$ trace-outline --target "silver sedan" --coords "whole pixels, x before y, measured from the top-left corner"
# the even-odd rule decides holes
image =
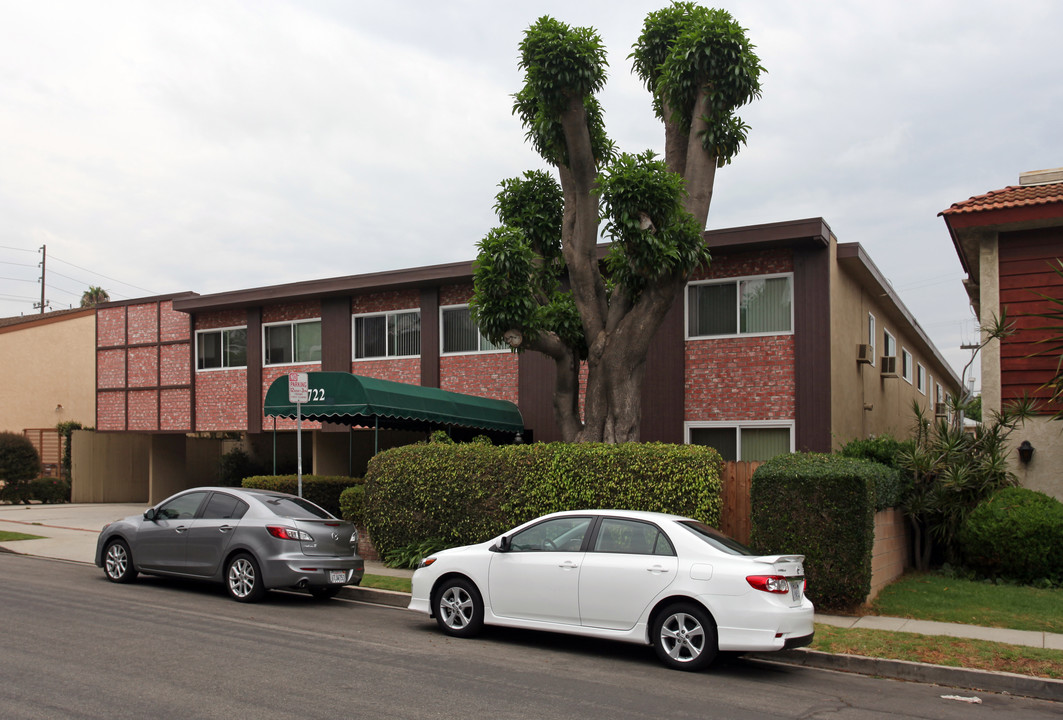
[[[353,524],[337,518],[315,504],[290,494],[243,488],[202,487],[183,491],[142,513],[105,525],[98,538],[95,561],[111,582],[124,583],[134,580],[138,573],[222,582],[231,597],[239,602],[254,602],[261,598],[271,588],[304,588],[319,600],[335,596],[344,585],[361,583],[365,563],[357,554],[358,534]]]

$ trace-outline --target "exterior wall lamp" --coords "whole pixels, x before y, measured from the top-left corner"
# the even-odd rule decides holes
[[[1035,449],[1028,440],[1024,440],[1018,447],[1018,452],[1019,458],[1022,464],[1029,464]]]

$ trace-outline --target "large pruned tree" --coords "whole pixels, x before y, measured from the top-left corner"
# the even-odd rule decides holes
[[[558,176],[537,170],[501,183],[495,208],[501,223],[479,243],[472,312],[482,332],[495,343],[504,341],[517,351],[535,350],[556,362],[555,418],[566,441],[636,442],[640,437],[641,393],[646,359],[653,337],[692,272],[710,260],[703,238],[716,169],[730,162],[745,142],[748,126],[735,115],[737,109],[760,95],[761,65],[745,32],[728,12],[677,2],[648,16],[630,59],[651,94],[655,111],[665,128],[665,154],[662,160],[649,151],[637,154],[618,153],[606,135],[601,107],[595,97],[606,81],[605,51],[595,30],[570,26],[546,16],[528,29],[520,46],[525,85],[515,96],[514,111],[523,122],[528,140]],[[580,374],[586,363],[586,389],[580,414]],[[598,247],[600,233],[611,239],[606,253]]]

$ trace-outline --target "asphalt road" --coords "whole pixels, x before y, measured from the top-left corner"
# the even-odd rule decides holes
[[[428,619],[405,610],[338,600],[319,603],[304,594],[272,592],[263,603],[247,606],[228,600],[221,588],[142,577],[125,587],[106,582],[100,570],[81,564],[0,553],[0,716],[8,720],[27,718],[548,718],[864,718],[1060,718],[1060,704],[745,660],[731,661],[698,675],[671,671],[660,666],[649,648],[520,631],[490,630],[481,639],[461,641],[442,636]],[[943,695],[980,698],[980,705],[947,698]]]

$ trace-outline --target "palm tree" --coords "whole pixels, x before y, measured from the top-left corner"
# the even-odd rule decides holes
[[[91,286],[83,294],[80,302],[81,307],[94,307],[99,304],[110,301],[109,294],[102,287],[96,286]]]

